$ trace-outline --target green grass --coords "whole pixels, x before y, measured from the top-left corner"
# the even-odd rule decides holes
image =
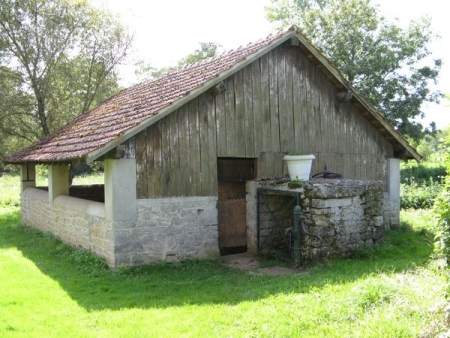
[[[446,284],[446,272],[439,267],[439,260],[431,259],[433,235],[430,214],[420,211],[402,213],[402,227],[386,234],[383,246],[360,252],[358,258],[328,262],[314,266],[306,273],[289,276],[260,276],[222,266],[218,261],[192,261],[179,264],[160,264],[156,266],[109,271],[100,260],[85,251],[71,248],[61,243],[51,235],[20,226],[18,208],[9,206],[0,209],[0,337],[300,337],[416,337],[423,333],[431,337],[444,328],[444,312]]]

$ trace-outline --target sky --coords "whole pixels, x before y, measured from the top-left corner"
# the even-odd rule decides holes
[[[270,0],[230,0],[224,1],[198,0],[90,0],[98,7],[108,9],[120,16],[121,22],[125,24],[134,35],[134,46],[127,65],[120,68],[122,84],[126,86],[136,82],[132,66],[136,60],[142,60],[157,68],[174,65],[181,59],[198,48],[200,42],[217,42],[226,50],[230,50],[265,37],[274,29],[274,24],[269,23],[265,17],[264,7],[270,4]],[[443,62],[438,85],[434,88],[443,92],[450,93],[450,53],[446,51],[446,46],[450,46],[450,29],[446,29],[446,24],[449,18],[445,9],[446,0],[410,1],[412,0],[371,0],[380,5],[380,12],[390,20],[397,20],[402,25],[407,25],[409,21],[427,15],[431,17],[433,30],[441,36],[430,48],[435,58],[441,58]],[[426,104],[422,107],[425,113],[424,125],[434,120],[440,129],[450,124],[450,103],[444,101],[440,104]]]

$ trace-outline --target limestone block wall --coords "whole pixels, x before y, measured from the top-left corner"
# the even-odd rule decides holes
[[[21,206],[22,223],[27,226],[33,227],[42,231],[49,231],[66,243],[77,247],[81,247],[89,250],[104,258],[109,266],[114,266],[114,247],[113,224],[105,219],[104,203],[89,201],[63,195],[59,196],[50,204],[48,191],[32,188],[28,188],[22,193]]]
[[[302,201],[304,205],[305,221],[305,226],[310,233],[320,236],[320,241],[310,236],[305,236],[303,244],[303,254],[306,261],[316,261],[334,257],[345,257],[352,254],[360,247],[369,247],[381,241],[384,233],[383,192],[383,183],[379,181],[338,180],[330,183],[322,181],[305,185]]]
[[[302,243],[302,256],[305,261],[319,261],[334,257],[346,257],[362,246],[371,246],[382,240],[384,229],[392,222],[395,212],[390,206],[390,212],[386,212],[385,200],[383,196],[383,181],[333,180],[312,180],[304,182],[299,182],[299,187],[290,190],[287,183],[273,182],[256,182],[247,184],[247,198],[248,204],[247,221],[249,237],[249,248],[257,249],[258,215],[256,207],[258,188],[262,188],[260,193],[264,193],[264,190],[270,190],[271,196],[265,199],[271,206],[260,205],[260,217],[265,208],[273,211],[290,199],[280,193],[278,202],[276,198],[276,191],[288,192],[299,197],[303,215],[303,223],[305,228],[309,233],[320,236],[320,240],[310,236],[304,236]],[[284,222],[282,226],[293,227],[293,215],[290,221]],[[278,229],[277,233],[284,237],[283,232]],[[260,241],[265,240],[260,233]],[[389,221],[385,219],[386,215],[390,216]],[[281,226],[278,221],[277,226]]]
[[[137,199],[137,222],[131,226],[125,224],[121,225],[116,221],[115,247],[117,264],[123,263],[129,265],[140,265],[163,261],[173,262],[186,259],[210,258],[219,256],[218,241],[218,230],[217,197],[182,197],[151,199]]]

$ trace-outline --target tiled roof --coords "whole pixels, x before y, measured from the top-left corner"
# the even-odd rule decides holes
[[[145,120],[157,114],[163,109],[171,105],[206,83],[270,44],[296,28],[292,28],[279,32],[259,41],[200,62],[188,65],[150,81],[136,85],[122,91],[92,110],[80,116],[52,135],[29,147],[10,156],[5,162],[12,163],[35,162],[65,162],[75,159],[84,157],[91,152],[100,148],[121,136],[124,132],[137,126]]]
[[[302,47],[320,68],[329,73],[329,78],[343,90],[350,91],[366,117],[386,137],[388,137],[396,150],[406,150],[408,158],[422,159],[419,153],[407,143],[405,138],[392,127],[386,118],[382,115],[347,82],[337,68],[314,47],[293,25],[287,29],[271,35],[266,38],[212,58],[180,68],[155,79],[129,88],[122,91],[92,110],[80,116],[52,135],[31,146],[8,157],[4,162],[13,163],[35,162],[39,163],[68,162],[78,159],[94,160],[160,118],[171,112],[181,105],[246,65],[269,50],[293,36],[299,39]]]

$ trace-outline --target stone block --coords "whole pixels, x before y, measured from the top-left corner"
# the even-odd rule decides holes
[[[344,207],[349,206],[352,204],[352,200],[349,198],[345,198],[339,199],[333,198],[335,199],[312,199],[311,202],[311,207],[314,208],[318,209],[329,208]]]

